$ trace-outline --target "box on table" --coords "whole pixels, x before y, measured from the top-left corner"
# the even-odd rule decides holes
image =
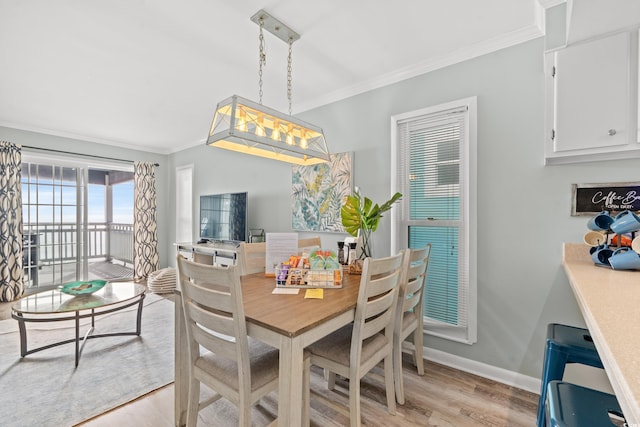
[[[276,269],[276,287],[306,288],[342,288],[342,278],[343,274],[342,269],[328,270],[315,270],[300,268],[288,268],[288,266],[278,266]]]

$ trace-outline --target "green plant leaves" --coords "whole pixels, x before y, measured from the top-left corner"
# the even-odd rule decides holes
[[[348,196],[345,203],[340,210],[341,214],[342,223],[346,231],[352,236],[357,237],[359,229],[366,229],[374,232],[377,228],[383,213],[391,209],[394,203],[402,197],[401,193],[397,192],[387,201],[383,205],[374,204],[371,199],[366,197],[362,198],[358,192],[354,192],[352,195]]]

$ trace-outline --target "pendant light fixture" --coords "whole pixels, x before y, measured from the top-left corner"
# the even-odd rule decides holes
[[[218,103],[207,141],[207,145],[300,165],[311,165],[329,161],[329,152],[322,129],[291,116],[292,83],[291,75],[292,69],[292,43],[301,37],[284,24],[261,9],[250,18],[260,26],[259,42],[259,103],[254,102],[236,95],[230,97]],[[263,27],[288,44],[287,93],[289,104],[289,115],[262,105],[262,68],[266,61],[264,46]]]

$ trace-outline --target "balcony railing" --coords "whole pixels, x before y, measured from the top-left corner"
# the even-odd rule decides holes
[[[89,280],[133,277],[133,225],[127,224],[89,223],[87,227],[87,245],[88,271],[83,270],[83,233],[75,223],[46,223],[30,224],[24,225],[23,256],[25,288],[27,293],[42,289],[47,289],[71,281],[85,278]]]
[[[79,258],[78,248],[83,246],[78,244],[83,239],[82,232],[75,223],[39,223],[37,227],[33,224],[24,224],[24,230],[25,242],[31,241],[31,245],[35,246],[36,252],[31,254],[25,246],[25,261],[35,255],[37,259],[36,263],[48,265],[61,262],[75,261]],[[133,264],[133,224],[127,224],[89,223],[87,227],[88,235],[87,247],[89,259],[117,260],[126,263]],[[29,260],[32,265],[35,260]]]

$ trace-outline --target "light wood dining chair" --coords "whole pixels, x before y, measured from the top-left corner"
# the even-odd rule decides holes
[[[361,426],[360,395],[360,379],[379,363],[383,362],[388,412],[395,415],[396,407],[393,374],[393,329],[394,315],[397,304],[397,295],[401,276],[403,252],[393,256],[379,259],[367,258],[364,263],[357,302],[354,322],[341,328],[307,347],[306,351],[310,357],[304,359],[304,384],[309,385],[310,365],[316,365],[328,371],[328,388],[333,389],[335,385],[335,374],[341,375],[349,380],[349,404],[350,410],[306,387],[303,401],[305,405],[303,418],[308,426],[309,414],[308,402],[310,393],[329,406],[348,416],[352,427]]]
[[[250,243],[241,242],[240,246],[239,263],[242,275],[265,272],[266,260],[266,242]]]
[[[300,249],[308,247],[322,247],[321,240],[320,236],[315,236],[315,237],[299,239],[298,242],[298,249]]]
[[[396,399],[399,404],[404,404],[405,400],[404,393],[402,369],[402,358],[403,348],[407,348],[412,352],[415,364],[419,375],[424,375],[423,344],[423,296],[431,245],[427,244],[424,248],[416,249],[406,249],[403,261],[402,275],[399,290],[394,326],[394,359],[393,363]],[[409,336],[412,336],[412,343],[405,341]]]
[[[239,410],[239,426],[247,427],[251,425],[250,418],[251,406],[268,393],[278,389],[279,359],[279,351],[275,348],[247,336],[247,332],[244,314],[239,271],[235,266],[216,266],[190,262],[179,254],[177,258],[178,276],[187,328],[189,368],[189,388],[187,422],[188,427],[196,427],[199,410],[223,397],[237,406]],[[210,399],[200,402],[200,386],[202,382],[216,392]]]

